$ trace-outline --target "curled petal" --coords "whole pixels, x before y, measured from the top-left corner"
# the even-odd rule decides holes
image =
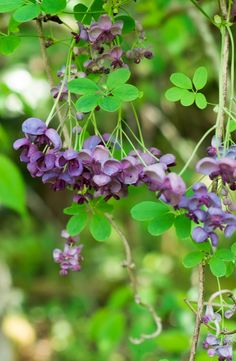
[[[94,183],[99,186],[104,186],[108,184],[111,180],[111,179],[108,175],[102,174],[98,175],[95,175],[93,178]]]
[[[47,137],[52,143],[55,149],[60,149],[62,146],[62,142],[60,137],[56,130],[52,128],[46,130],[45,134]]]
[[[13,143],[13,147],[16,151],[17,150],[23,147],[28,146],[31,144],[29,140],[26,138],[20,138],[22,139],[18,139]]]
[[[97,145],[99,146],[96,146],[93,152],[93,159],[97,161],[102,162],[106,161],[109,157],[109,150],[103,146],[101,145]]]
[[[209,175],[214,172],[218,172],[219,171],[219,167],[217,161],[209,157],[205,157],[198,162],[196,166],[196,170],[197,172],[205,175]]]
[[[226,238],[230,238],[236,230],[236,224],[234,225],[230,225],[226,226],[225,231],[224,229],[224,234]]]
[[[47,129],[47,127],[45,123],[41,120],[37,118],[29,118],[25,120],[22,125],[22,130],[25,134],[36,135],[43,135]]]
[[[119,161],[114,159],[109,159],[104,162],[102,168],[103,173],[110,176],[113,175],[117,174],[121,169],[121,165]]]
[[[200,227],[197,227],[193,229],[192,233],[192,237],[197,243],[201,243],[207,240],[208,238],[208,234],[204,229]]]

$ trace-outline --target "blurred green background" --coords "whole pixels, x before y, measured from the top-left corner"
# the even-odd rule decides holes
[[[184,303],[184,297],[197,299],[197,274],[182,267],[181,260],[188,250],[195,249],[190,239],[181,241],[176,239],[174,231],[170,230],[161,237],[151,237],[146,230],[146,225],[131,221],[130,208],[140,200],[156,199],[143,188],[129,190],[129,198],[115,202],[115,218],[124,230],[132,246],[140,284],[140,292],[144,299],[152,303],[163,320],[164,332],[160,337],[137,346],[130,343],[129,336],[139,337],[141,333],[153,332],[154,324],[148,313],[134,303],[126,271],[121,265],[124,257],[122,245],[115,231],[107,242],[101,243],[94,241],[86,230],[81,235],[84,259],[82,272],[63,278],[58,275],[58,267],[52,260],[52,249],[63,246],[59,233],[65,226],[67,220],[61,210],[71,203],[71,194],[65,192],[55,193],[37,179],[32,179],[18,159],[18,154],[12,150],[12,142],[21,136],[21,123],[28,117],[33,116],[45,119],[52,104],[49,86],[44,73],[36,30],[33,23],[21,25],[19,35],[23,36],[20,47],[9,57],[0,56],[0,323],[0,361],[159,361],[163,359],[170,361],[186,360],[194,324],[194,316]],[[138,108],[147,145],[159,147],[163,152],[174,152],[178,159],[178,170],[182,167],[191,154],[196,143],[207,129],[215,123],[214,107],[210,106],[203,112],[194,106],[185,108],[165,100],[164,93],[170,85],[169,76],[174,72],[181,71],[191,77],[198,66],[206,66],[209,73],[209,81],[204,92],[209,102],[217,103],[217,82],[219,59],[219,35],[214,27],[208,24],[189,0],[141,0],[128,6],[129,12],[142,22],[146,31],[147,41],[154,53],[154,58],[133,66],[133,80],[144,93],[144,97],[139,101]],[[61,41],[47,49],[54,76],[64,63],[67,49]],[[45,31],[50,37],[51,31],[59,39],[69,38],[57,23],[45,26]],[[199,1],[210,15],[217,14],[217,6],[215,1]],[[217,289],[215,280],[207,273],[207,294]],[[10,19],[10,15],[0,15],[1,31],[5,31]],[[190,186],[196,179],[191,169],[185,174]],[[223,287],[234,288],[234,276],[224,281]],[[203,361],[209,359],[201,349],[196,360]],[[210,136],[199,151],[199,157],[205,153],[205,147],[210,141]],[[26,199],[27,215],[22,217],[19,213],[24,209],[24,199]],[[79,1],[68,1],[68,9]],[[66,21],[71,22],[69,14],[62,14]],[[128,121],[133,126],[132,116],[127,114]],[[103,130],[107,130],[105,118],[102,124]]]

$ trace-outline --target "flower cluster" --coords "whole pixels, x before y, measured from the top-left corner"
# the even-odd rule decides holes
[[[203,344],[203,347],[207,350],[208,356],[212,357],[214,356],[218,356],[218,360],[221,361],[231,361],[234,359],[233,358],[232,337],[224,337],[223,340],[219,336],[218,338],[213,334],[209,333],[206,338]]]
[[[236,229],[236,217],[229,212],[223,210],[220,198],[216,194],[212,192],[208,192],[207,187],[202,183],[197,183],[192,187],[194,194],[190,197],[184,196],[178,204],[179,208],[187,210],[186,216],[188,217],[197,224],[202,223],[202,226],[198,226],[193,229],[192,234],[193,239],[198,243],[204,242],[210,239],[213,246],[217,246],[218,240],[218,236],[216,233],[217,228],[225,232],[224,233],[225,237],[230,237]]]
[[[236,190],[236,145],[233,145],[226,149],[221,145],[217,145],[213,140],[213,144],[208,148],[208,154],[209,156],[202,159],[197,163],[196,168],[197,172],[209,176],[212,180],[221,178],[223,185],[228,185],[231,190]]]
[[[122,67],[128,67],[128,65],[124,62],[123,57],[133,60],[135,63],[139,63],[143,58],[150,59],[152,58],[152,52],[146,48],[140,47],[134,47],[126,52],[114,42],[117,36],[122,35],[123,23],[122,21],[117,21],[113,22],[111,18],[106,14],[100,16],[97,22],[93,22],[88,28],[79,22],[79,33],[72,32],[78,46],[74,48],[74,53],[79,56],[82,54],[87,56],[88,59],[83,64],[86,73],[109,73],[110,69],[114,69]],[[139,38],[139,42],[143,42],[144,38],[143,31],[140,31],[140,25],[137,25],[136,32]],[[83,41],[81,46],[81,40]]]
[[[60,274],[64,276],[67,275],[70,270],[73,271],[80,271],[81,267],[80,263],[84,259],[81,255],[82,245],[78,246],[76,244],[78,240],[78,239],[75,238],[70,236],[67,232],[68,231],[63,230],[61,234],[62,237],[66,239],[66,242],[63,251],[59,249],[55,249],[53,253],[53,255],[54,261],[60,265]]]
[[[53,128],[47,128],[46,124],[41,120],[37,118],[29,118],[22,124],[22,129],[25,134],[25,138],[19,139],[14,143],[14,148],[22,151],[20,158],[23,162],[27,163],[27,167],[32,177],[41,177],[44,183],[51,183],[54,190],[62,190],[66,187],[68,187],[77,193],[73,199],[79,203],[83,203],[90,198],[102,196],[107,200],[112,197],[118,199],[126,195],[130,185],[137,186],[144,184],[152,191],[159,192],[164,200],[174,206],[177,205],[185,192],[186,188],[182,178],[170,171],[170,167],[175,166],[175,157],[171,154],[162,155],[158,149],[152,148],[145,152],[138,150],[133,150],[126,156],[120,160],[112,158],[108,144],[113,142],[108,133],[101,138],[97,136],[93,136],[86,139],[81,150],[78,151],[71,149],[62,150],[62,142],[58,133]]]

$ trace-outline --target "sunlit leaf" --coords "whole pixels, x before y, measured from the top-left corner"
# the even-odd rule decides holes
[[[194,251],[186,255],[183,259],[183,263],[184,267],[188,268],[192,268],[200,264],[204,257],[204,254],[202,252],[198,251]]]
[[[173,102],[179,101],[181,99],[182,91],[184,91],[180,88],[176,87],[171,87],[173,88],[169,88],[165,93],[165,96],[168,101]]]
[[[131,214],[134,219],[140,221],[149,221],[159,216],[157,215],[162,215],[169,212],[169,208],[165,205],[160,202],[145,201],[135,205],[131,210]]]
[[[197,69],[196,70],[194,74],[193,81],[194,87],[195,85],[196,90],[199,90],[206,86],[208,76],[206,68],[202,66]]]
[[[109,112],[113,112],[117,111],[120,107],[121,106],[121,102],[119,98],[115,96],[109,96],[101,98],[100,97],[99,103],[98,103],[102,110]]]
[[[87,222],[88,216],[89,215],[85,212],[81,213],[82,214],[72,216],[67,224],[67,226],[66,228],[68,232],[71,236],[75,236],[79,234],[85,227]]]
[[[100,100],[100,95],[84,95],[80,97],[76,103],[76,109],[81,112],[85,112],[83,113],[89,112],[95,109],[98,104],[99,98]]]
[[[77,78],[79,79],[74,79],[69,82],[68,85],[68,90],[73,93],[83,95],[87,95],[96,94],[96,92],[100,89],[96,83],[91,80],[87,78]]]
[[[112,94],[123,101],[126,102],[132,101],[138,98],[139,96],[139,91],[135,86],[128,84],[123,84],[125,85],[121,85],[113,90],[112,89]]]
[[[195,94],[192,92],[187,90],[183,90],[182,93],[180,101],[183,106],[189,106],[193,104],[195,100]]]
[[[201,93],[197,93],[195,96],[195,100],[196,106],[200,109],[205,109],[207,106],[207,101],[205,95]]]
[[[131,74],[129,70],[125,68],[121,68],[119,69],[114,71],[109,74],[107,80],[107,88],[111,90],[118,87],[118,86],[122,85],[128,81],[130,77]]]
[[[158,236],[162,234],[168,230],[173,224],[175,217],[174,215],[170,213],[165,213],[167,214],[160,215],[158,216],[149,223],[148,227],[148,231],[151,235],[156,236]]]
[[[107,219],[103,214],[99,214],[95,213],[92,217],[89,227],[92,235],[97,241],[102,241],[108,238],[110,238],[109,237],[111,233],[111,225]]]
[[[184,74],[182,73],[173,73],[170,78],[171,82],[176,86],[183,89],[192,89],[192,82],[190,78]]]
[[[209,264],[212,274],[217,277],[222,277],[226,275],[227,269],[225,264],[224,261],[214,256],[213,256],[209,262]]]

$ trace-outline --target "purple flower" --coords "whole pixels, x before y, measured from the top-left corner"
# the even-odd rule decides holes
[[[54,261],[60,265],[60,274],[64,276],[65,275],[67,275],[70,270],[73,271],[80,271],[81,269],[81,264],[80,264],[83,258],[82,259],[81,252],[82,246],[75,246],[72,242],[70,245],[66,243],[63,251],[59,249],[54,249],[53,254]]]
[[[88,30],[88,36],[91,43],[101,43],[112,42],[115,38],[117,35],[121,35],[122,30],[123,26],[123,22],[117,22],[113,24],[111,19],[108,15],[104,14],[106,15],[101,15],[98,21],[98,22],[93,23]]]
[[[66,85],[63,86],[62,91],[61,89],[62,83],[60,82],[57,86],[52,88],[50,92],[54,99],[55,99],[59,96],[59,101],[66,100],[68,99],[68,90]],[[60,97],[59,94],[60,92]]]
[[[56,131],[55,129],[51,128],[48,129],[45,123],[41,120],[37,118],[28,118],[23,122],[22,126],[22,130],[25,134],[28,139],[32,142],[40,145],[44,145],[53,146],[55,150],[56,149],[60,149],[62,145],[62,142],[60,137]]]
[[[59,154],[57,158],[56,163],[57,167],[61,168],[65,168],[66,165],[66,169],[68,172],[69,176],[73,177],[77,177],[81,175],[83,171],[83,165],[81,161],[78,157],[78,152],[75,151],[71,149],[69,149]]]
[[[29,162],[32,155],[34,153],[38,151],[38,149],[36,145],[31,143],[29,139],[25,138],[20,138],[22,139],[18,139],[14,142],[13,147],[16,150],[20,149],[22,151],[20,156],[20,160],[25,163],[27,163]]]

